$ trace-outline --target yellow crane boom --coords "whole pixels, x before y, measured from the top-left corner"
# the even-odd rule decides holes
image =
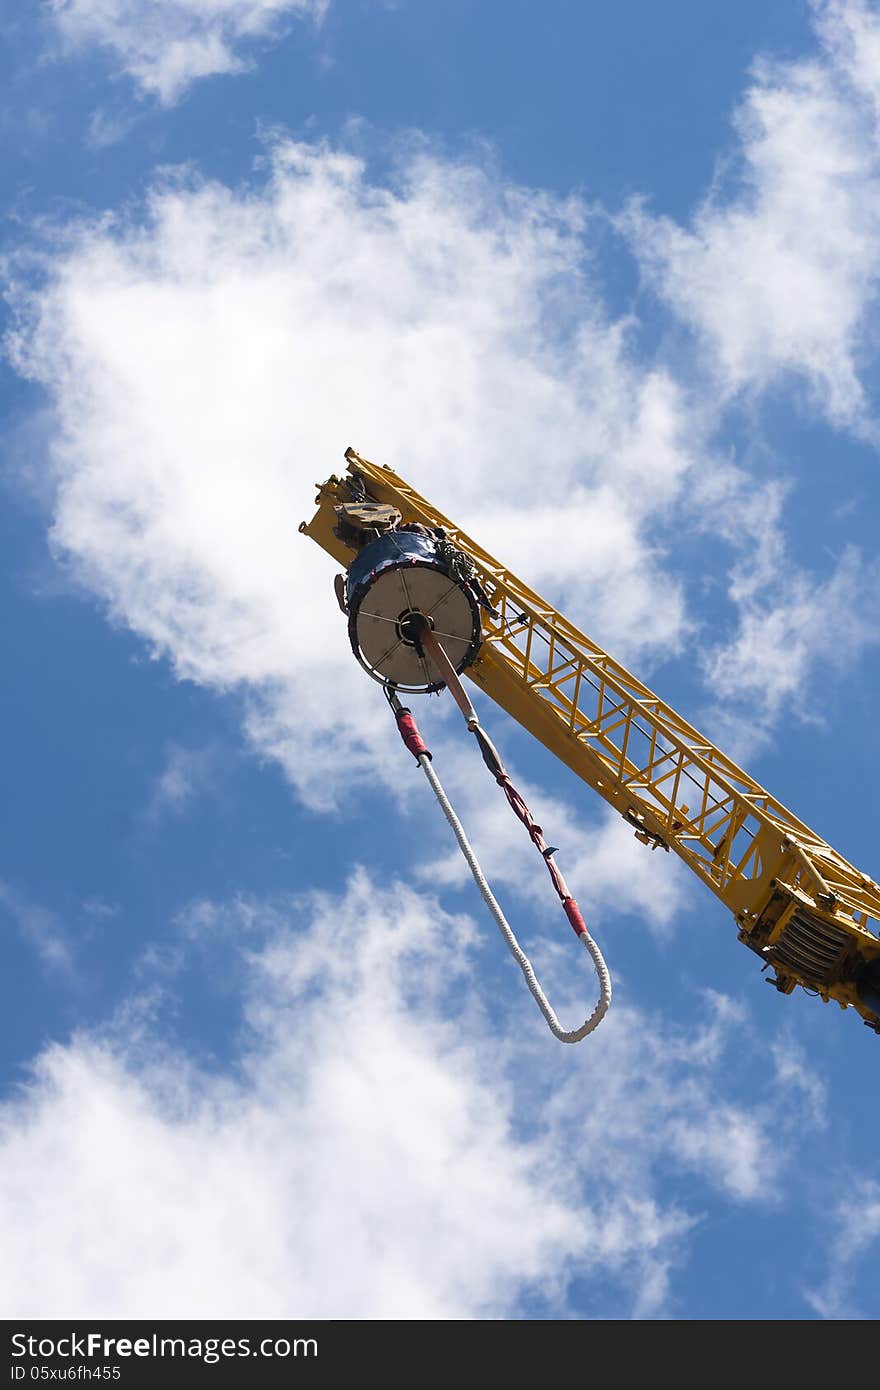
[[[440,528],[449,542],[469,560],[489,603],[480,609],[480,646],[464,673],[623,816],[643,843],[675,852],[733,912],[741,940],[774,968],[776,988],[788,995],[798,985],[845,1008],[851,1006],[880,1034],[880,886],[841,856],[668,705],[390,469],[370,462],[349,448],[346,453],[350,478],[332,477],[318,488],[316,516],[299,527],[348,570],[357,553],[339,536],[338,509],[356,495],[431,530]]]

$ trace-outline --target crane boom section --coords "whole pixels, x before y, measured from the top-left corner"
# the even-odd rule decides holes
[[[774,966],[777,988],[788,994],[798,983],[845,1007],[852,1004],[873,1027],[877,1016],[863,1004],[857,978],[866,965],[880,973],[880,887],[846,860],[632,674],[387,467],[377,466],[350,450],[346,454],[351,473],[361,479],[371,499],[395,507],[405,521],[443,528],[449,540],[472,561],[493,610],[482,612],[482,643],[465,674],[619,812],[645,844],[675,852],[734,913],[741,940]],[[346,482],[335,477],[318,487],[318,513],[301,528],[347,568],[354,555],[334,534],[334,506],[344,499]]]

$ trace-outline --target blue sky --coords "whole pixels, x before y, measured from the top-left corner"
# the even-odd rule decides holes
[[[870,1271],[880,1235],[875,1039],[852,1012],[767,990],[728,913],[669,856],[650,855],[583,785],[484,700],[479,711],[546,828],[616,980],[613,1011],[592,1039],[566,1050],[547,1035],[374,688],[354,664],[332,592],[333,564],[295,530],[347,445],[392,466],[717,740],[851,860],[875,876],[877,518],[880,10],[863,0],[711,6],[690,0],[608,6],[285,0],[15,0],[2,78],[5,330],[2,366],[3,833],[0,842],[0,1227],[2,1304],[10,1316],[876,1318],[880,1304]],[[593,988],[523,840],[447,706],[438,699],[416,709],[445,780],[516,927],[567,1016],[582,1017]]]

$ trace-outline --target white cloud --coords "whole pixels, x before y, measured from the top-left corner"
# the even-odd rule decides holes
[[[718,702],[713,721],[731,735],[740,747],[755,748],[766,742],[784,711],[790,710],[803,720],[820,720],[822,715],[813,698],[814,676],[834,668],[843,670],[856,664],[866,649],[876,646],[880,638],[875,621],[880,595],[880,565],[866,561],[858,550],[847,547],[824,582],[796,568],[788,575],[754,592],[747,588],[741,599],[739,627],[731,643],[705,654],[707,681]]]
[[[807,1109],[794,1091],[791,1112],[774,1114],[772,1098],[751,1094],[747,1102],[726,1094],[722,1076],[731,1087],[735,1082],[725,1060],[730,1039],[743,1037],[744,1011],[734,1000],[706,991],[707,1019],[703,1026],[687,1031],[616,1003],[616,1026],[595,1035],[596,1046],[589,1064],[601,1078],[588,1096],[583,1091],[583,1078],[557,1069],[548,1103],[551,1117],[562,1123],[566,1114],[577,1117],[577,1143],[589,1157],[592,1170],[628,1191],[651,1190],[653,1163],[671,1160],[680,1171],[690,1172],[723,1192],[727,1201],[775,1204],[774,1180],[785,1166]]]
[[[100,151],[110,147],[126,137],[134,125],[134,117],[127,113],[113,112],[98,108],[91,115],[86,132],[84,142],[87,148],[93,151]]]
[[[68,934],[62,922],[54,912],[29,898],[7,882],[0,880],[0,909],[15,925],[22,939],[32,947],[45,965],[53,970],[69,973],[72,968],[72,958]]]
[[[733,462],[694,479],[691,491],[695,524],[710,530],[729,545],[733,559],[724,578],[733,622],[715,616],[700,634],[695,656],[711,699],[697,721],[732,756],[745,764],[767,746],[784,718],[819,723],[828,697],[877,643],[875,615],[880,594],[880,566],[855,546],[846,546],[837,554],[823,545],[809,570],[801,562],[803,544],[786,530],[786,513],[796,486],[793,479],[758,480]]]
[[[754,81],[735,115],[740,157],[724,170],[687,228],[635,204],[627,221],[647,280],[697,334],[726,393],[777,386],[791,373],[805,381],[832,423],[872,434],[871,409],[860,374],[864,356],[877,347],[872,322],[880,274],[880,159],[878,153],[876,53],[880,47],[880,15],[859,0],[833,0],[815,6],[821,51],[814,59],[754,65]]]
[[[329,0],[50,0],[52,15],[63,42],[73,49],[98,47],[108,49],[123,70],[145,92],[156,96],[164,107],[173,105],[198,78],[241,71],[248,67],[247,48],[252,41],[276,38],[291,17],[309,16],[320,20]],[[106,144],[106,125],[99,130]]]
[[[817,1130],[826,1126],[828,1121],[828,1092],[823,1079],[815,1070],[801,1048],[791,1038],[777,1037],[770,1046],[779,1087],[800,1091],[804,1105],[813,1126]]]
[[[652,528],[667,515],[697,460],[694,424],[670,379],[631,360],[626,325],[606,323],[583,267],[581,206],[505,185],[486,172],[411,153],[396,190],[370,184],[359,160],[327,148],[278,143],[267,187],[237,191],[181,176],[155,188],[144,224],[107,220],[81,226],[55,253],[45,289],[20,303],[25,323],[13,345],[20,370],[46,383],[56,406],[54,546],[76,575],[187,678],[247,694],[249,730],[257,747],[280,758],[293,782],[318,805],[363,775],[386,776],[400,756],[382,699],[356,669],[330,588],[333,566],[295,527],[312,509],[312,484],[338,467],[346,443],[392,465],[531,579],[537,575],[597,637],[613,633],[616,654],[674,650],[685,628],[682,597],[652,539]]]
[[[216,768],[216,754],[213,748],[189,748],[173,743],[167,747],[163,766],[155,781],[147,806],[146,819],[153,824],[167,815],[180,815],[197,796],[208,788]]]
[[[547,1037],[511,967],[500,1028],[490,1023],[469,988],[474,929],[400,886],[384,891],[359,875],[341,899],[316,895],[296,916],[282,904],[200,905],[190,914],[189,943],[208,933],[212,950],[244,951],[248,1026],[234,1071],[203,1073],[163,1041],[167,1030],[123,1008],[115,1030],[52,1047],[40,1060],[30,1085],[0,1109],[0,1297],[10,1317],[149,1316],[497,1317],[514,1315],[523,1296],[544,1296],[551,1311],[565,1314],[572,1280],[583,1280],[589,1300],[619,1316],[662,1313],[687,1234],[699,1217],[658,1195],[669,1162],[695,1179],[694,1203],[714,1189],[737,1201],[753,1201],[786,1161],[786,1109],[774,1092],[747,1109],[731,1095],[725,1061],[727,1042],[743,1045],[737,1010],[716,998],[701,1031],[689,1038],[625,1006],[576,1057]]]
[[[98,895],[94,895],[84,900],[81,905],[83,911],[91,918],[96,921],[105,921],[113,918],[121,911],[118,904],[107,901]]]
[[[857,91],[873,104],[875,116],[880,115],[880,26],[876,4],[863,0],[812,0],[816,26],[824,44],[832,56],[834,63]]]
[[[835,1205],[830,1214],[834,1233],[830,1241],[827,1278],[818,1288],[806,1291],[807,1302],[824,1318],[850,1320],[861,1317],[853,1290],[860,1266],[872,1247],[880,1243],[880,1185],[875,1181],[860,1179],[851,1174],[846,1179],[847,1198]]]

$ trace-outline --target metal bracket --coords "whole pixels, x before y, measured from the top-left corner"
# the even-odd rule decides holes
[[[642,843],[651,847],[652,851],[660,847],[668,853],[670,849],[669,845],[660,834],[648,828],[646,824],[644,815],[629,807],[624,816],[625,820],[635,828],[635,837]]]

